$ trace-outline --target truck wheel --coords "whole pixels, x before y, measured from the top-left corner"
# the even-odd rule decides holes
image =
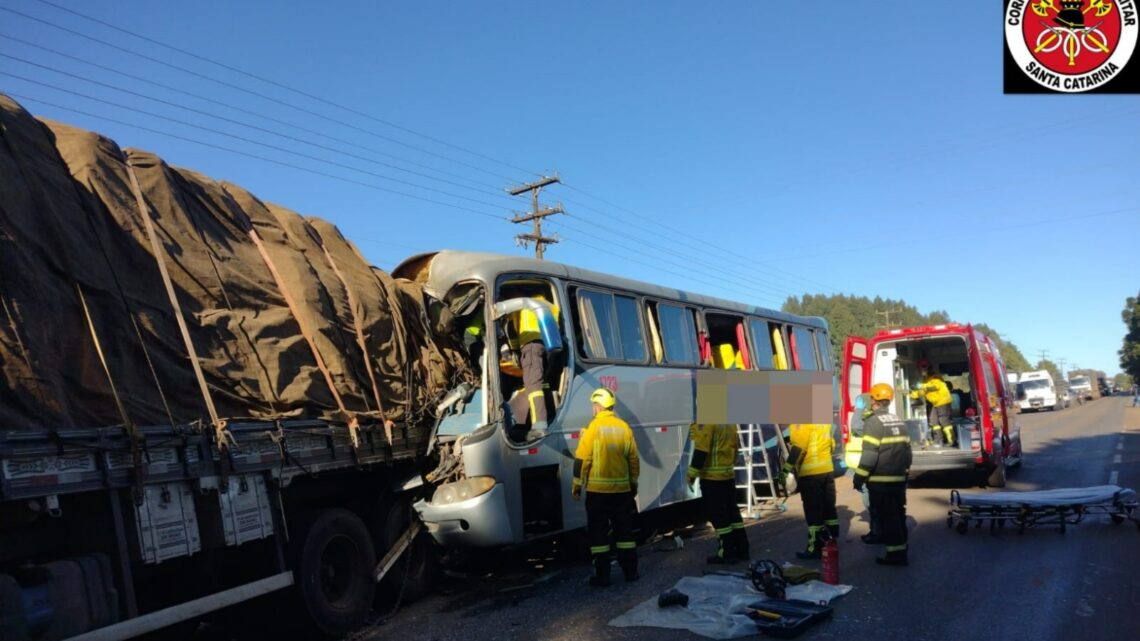
[[[986,482],[989,487],[1001,488],[1006,486],[1006,469],[1003,461],[998,461],[994,468],[989,475]]]
[[[407,602],[413,601],[427,594],[433,583],[439,568],[439,557],[432,538],[426,531],[422,530],[392,567],[381,584],[387,596]],[[410,524],[412,516],[409,499],[397,498],[391,502],[387,510],[383,532],[382,548],[385,552],[393,546]]]
[[[364,624],[370,612],[375,592],[372,572],[376,564],[376,553],[366,525],[353,513],[344,509],[330,509],[318,513],[305,531],[297,556],[294,574],[303,610],[318,633],[332,637],[341,637]]]

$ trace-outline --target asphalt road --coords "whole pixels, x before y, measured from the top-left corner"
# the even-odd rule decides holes
[[[1052,640],[1140,638],[1140,531],[1130,523],[1115,526],[1104,515],[1089,519],[1061,534],[1054,528],[1033,528],[1022,535],[1008,528],[993,536],[985,528],[962,535],[945,526],[950,489],[964,484],[960,477],[930,474],[915,480],[908,494],[911,566],[904,568],[880,567],[872,561],[877,550],[858,541],[867,528],[859,495],[852,490],[849,478],[839,480],[839,510],[843,532],[840,553],[841,582],[855,586],[851,593],[835,602],[835,618],[808,631],[803,638],[867,638],[904,640],[982,638]],[[601,589],[587,587],[588,566],[582,560],[560,561],[541,548],[479,555],[466,573],[445,577],[437,593],[401,609],[356,637],[376,641],[539,639],[650,639],[657,641],[703,638],[687,632],[650,628],[613,628],[606,622],[673,585],[681,576],[701,574],[713,545],[709,530],[682,531],[687,540],[681,550],[661,550],[668,545],[646,546],[640,550],[642,580]],[[1023,467],[1011,473],[1008,491],[1101,485],[1113,480],[1125,487],[1140,488],[1140,409],[1129,409],[1129,398],[1115,396],[1057,412],[1019,415],[1026,454]],[[754,557],[794,561],[794,551],[803,547],[805,537],[799,498],[793,496],[786,511],[748,524]]]

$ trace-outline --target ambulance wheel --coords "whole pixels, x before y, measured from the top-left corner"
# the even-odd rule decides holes
[[[341,637],[364,624],[370,612],[375,592],[375,584],[370,573],[376,564],[376,554],[371,536],[362,520],[348,509],[328,509],[314,515],[296,549],[295,577],[297,592],[301,598],[300,612],[307,615],[308,622],[318,634],[331,637]]]
[[[1004,463],[1000,461],[993,467],[985,483],[990,487],[1001,488],[1006,486],[1006,469]]]

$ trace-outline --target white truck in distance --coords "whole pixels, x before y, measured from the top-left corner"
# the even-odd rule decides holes
[[[1063,408],[1062,401],[1057,393],[1055,385],[1050,373],[1046,370],[1021,373],[1017,387],[1019,407],[1021,411],[1048,409],[1054,410]]]
[[[1092,383],[1088,376],[1076,376],[1069,379],[1070,389],[1075,397],[1083,398],[1085,400],[1093,400],[1094,398]]]

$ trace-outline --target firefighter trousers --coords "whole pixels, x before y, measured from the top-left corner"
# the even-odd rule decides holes
[[[906,501],[906,483],[882,483],[868,482],[871,517],[877,521],[877,528],[872,528],[878,532],[880,540],[886,545],[887,552],[898,551],[903,551],[907,550]]]
[[[839,523],[836,506],[836,489],[833,475],[828,473],[797,477],[797,484],[803,503],[805,520],[809,528],[809,537],[812,533],[825,531],[833,538],[838,538],[839,532]],[[809,549],[813,548],[818,539],[813,537],[809,542]]]
[[[735,481],[733,479],[719,480],[700,479],[703,506],[707,518],[715,530],[718,543],[717,556],[722,558],[737,559],[745,559],[749,557],[749,543],[736,499]]]
[[[523,392],[511,399],[511,410],[516,425],[525,425],[529,416],[531,428],[546,430],[553,399],[546,391],[545,376],[547,364],[547,353],[542,341],[533,341],[521,347],[519,358],[520,365],[522,372]]]
[[[618,561],[626,580],[637,577],[637,554],[632,521],[637,510],[633,492],[610,493],[592,492],[587,491],[585,504],[587,520],[587,534],[595,577],[608,581],[610,574],[611,529],[613,536],[613,547],[616,547]]]

